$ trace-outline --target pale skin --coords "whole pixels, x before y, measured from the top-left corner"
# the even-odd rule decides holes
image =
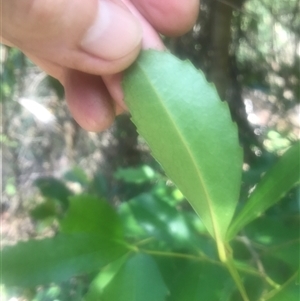
[[[1,0],[0,12],[2,28],[1,33],[1,43],[19,48],[33,61],[49,74],[59,80],[65,88],[66,99],[71,113],[76,121],[85,129],[89,131],[102,131],[109,127],[113,122],[116,115],[122,113],[126,108],[121,87],[122,71],[132,64],[141,50],[150,48],[160,50],[165,49],[158,33],[170,36],[176,36],[181,35],[191,29],[196,20],[199,9],[199,0],[77,0]]]

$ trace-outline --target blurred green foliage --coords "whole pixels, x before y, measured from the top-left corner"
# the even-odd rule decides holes
[[[24,55],[18,50],[14,48],[10,48],[0,44],[0,51],[2,56],[5,61],[5,68],[1,67],[1,73],[0,88],[1,102],[9,100],[15,92],[15,86],[18,77],[15,75],[22,70],[24,65]]]
[[[75,167],[66,173],[64,179],[45,178],[39,187],[44,201],[31,212],[36,223],[40,223],[52,216],[52,224],[58,224],[57,234],[53,238],[17,244],[13,247],[5,247],[2,253],[2,274],[4,283],[3,294],[9,296],[18,293],[33,301],[76,300],[118,300],[122,301],[137,300],[166,300],[170,301],[205,300],[242,300],[232,279],[219,260],[214,242],[199,219],[176,188],[165,177],[148,166],[135,167],[116,171],[115,177],[119,182],[125,181],[131,189],[140,188],[138,195],[129,198],[114,209],[107,201],[99,197],[93,187],[94,178],[90,178],[79,167]],[[288,207],[285,199],[253,221],[236,237],[230,242],[235,262],[235,266],[241,275],[250,300],[287,300],[279,296],[293,296],[288,300],[294,301],[299,297],[295,275],[299,265],[299,210],[299,188],[292,190],[288,197]],[[68,206],[59,200],[66,195],[55,194],[51,195],[43,187],[50,187],[54,190],[61,191],[61,187],[67,187],[73,181],[79,184],[81,193],[67,198]],[[23,288],[13,289],[12,284]],[[145,180],[145,169],[147,175],[152,175]],[[47,285],[50,281],[57,283]]]

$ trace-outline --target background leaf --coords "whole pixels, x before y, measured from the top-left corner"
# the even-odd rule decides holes
[[[48,200],[45,201],[45,202],[38,205],[33,209],[30,212],[31,217],[36,220],[42,220],[46,219],[50,217],[56,217],[54,216],[58,215],[58,210],[56,205],[54,201],[50,199]]]
[[[65,179],[71,182],[79,183],[80,185],[84,186],[88,185],[89,181],[88,177],[84,170],[82,169],[78,166],[74,166],[73,168],[65,173],[64,176]]]
[[[134,254],[122,267],[120,270],[110,283],[105,288],[103,293],[101,296],[101,300],[106,301],[127,301],[131,300],[140,301],[165,301],[168,290],[165,284],[154,260],[150,256],[143,254]]]
[[[144,51],[139,58],[125,73],[123,84],[125,95],[125,101],[128,106],[139,132],[145,139],[149,145],[155,158],[161,163],[166,173],[184,194],[203,221],[211,235],[218,239],[223,239],[234,212],[238,198],[241,175],[242,153],[238,143],[237,130],[231,119],[227,104],[221,102],[214,86],[208,83],[202,73],[198,71],[188,62],[183,62],[166,52]]]
[[[150,166],[144,165],[138,168],[119,168],[115,174],[114,175],[115,179],[122,180],[127,183],[134,183],[138,184],[146,182],[148,182],[151,180],[155,179],[156,173]]]
[[[125,246],[109,239],[99,238],[99,236],[90,234],[60,234],[55,237],[48,239],[23,242],[11,247],[5,247],[1,253],[1,265],[2,278],[1,282],[6,285],[30,287],[51,282],[60,282],[78,274],[94,271],[115,260],[126,252]]]
[[[299,267],[300,260],[299,256],[300,252],[299,225],[299,218],[293,221],[289,215],[286,220],[282,220],[272,217],[266,215],[254,221],[245,227],[244,233],[251,243],[251,247],[259,256],[262,265],[271,279],[280,284],[284,283]],[[236,249],[234,252],[236,258],[237,256]]]
[[[277,202],[300,180],[300,160],[299,156],[300,152],[300,140],[294,144],[264,176],[260,182],[259,182],[250,196],[246,204],[233,221],[230,227],[227,235],[229,240],[233,238],[243,227],[262,214],[264,211]]]
[[[113,208],[105,201],[93,196],[87,195],[79,195],[70,197],[70,206],[68,210],[64,219],[60,223],[61,227],[61,231],[65,233],[78,233],[87,232],[96,234],[99,236],[112,239],[122,239],[123,233],[121,223],[117,214]]]
[[[43,196],[47,198],[53,199],[59,201],[62,205],[65,210],[68,206],[68,198],[73,194],[66,186],[63,182],[53,177],[41,177],[41,178],[36,179],[35,184],[38,188]]]
[[[189,262],[182,270],[181,274],[177,280],[174,284],[174,288],[171,295],[170,301],[190,301],[207,300],[211,301],[228,300],[230,296],[235,289],[235,286],[232,280],[228,278],[228,274],[225,269],[219,266],[206,263],[201,263]]]
[[[128,254],[125,254],[125,255],[119,258],[115,261],[104,267],[101,271],[93,280],[89,287],[89,289],[87,293],[84,297],[84,301],[94,301],[99,300],[100,296],[103,292],[105,287],[110,283],[121,268],[123,265],[128,259]]]
[[[299,271],[293,276],[292,276],[288,282],[286,282],[277,292],[276,290],[266,295],[268,296],[263,300],[270,301],[298,301],[300,297]]]
[[[172,246],[177,248],[181,248],[194,250],[203,247],[203,237],[200,237],[199,233],[192,224],[190,215],[189,217],[185,216],[183,212],[179,212],[176,208],[148,193],[144,193],[130,200],[127,204],[139,226],[143,228],[148,235],[154,237],[159,241],[165,241],[169,247]]]

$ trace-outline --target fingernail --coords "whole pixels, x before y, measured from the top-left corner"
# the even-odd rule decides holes
[[[86,52],[106,60],[113,60],[121,58],[133,51],[141,42],[142,36],[142,29],[138,22],[132,14],[121,7],[112,2],[104,0],[100,0],[98,4],[97,13],[93,25],[89,28],[82,41],[81,46]]]

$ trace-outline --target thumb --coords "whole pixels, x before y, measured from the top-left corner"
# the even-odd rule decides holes
[[[1,10],[2,20],[2,37],[4,42],[17,47],[32,56],[59,66],[78,70],[89,73],[100,74],[114,73],[127,67],[136,57],[140,49],[142,34],[141,26],[137,20],[124,6],[120,0],[91,0],[87,1],[77,0],[11,0],[3,2]]]
[[[102,0],[97,2],[96,12],[92,23],[81,41],[81,47],[89,53],[107,60],[113,60],[121,58],[131,52],[135,47],[141,43],[142,31],[137,19],[131,14],[121,2],[113,2],[110,0]]]

